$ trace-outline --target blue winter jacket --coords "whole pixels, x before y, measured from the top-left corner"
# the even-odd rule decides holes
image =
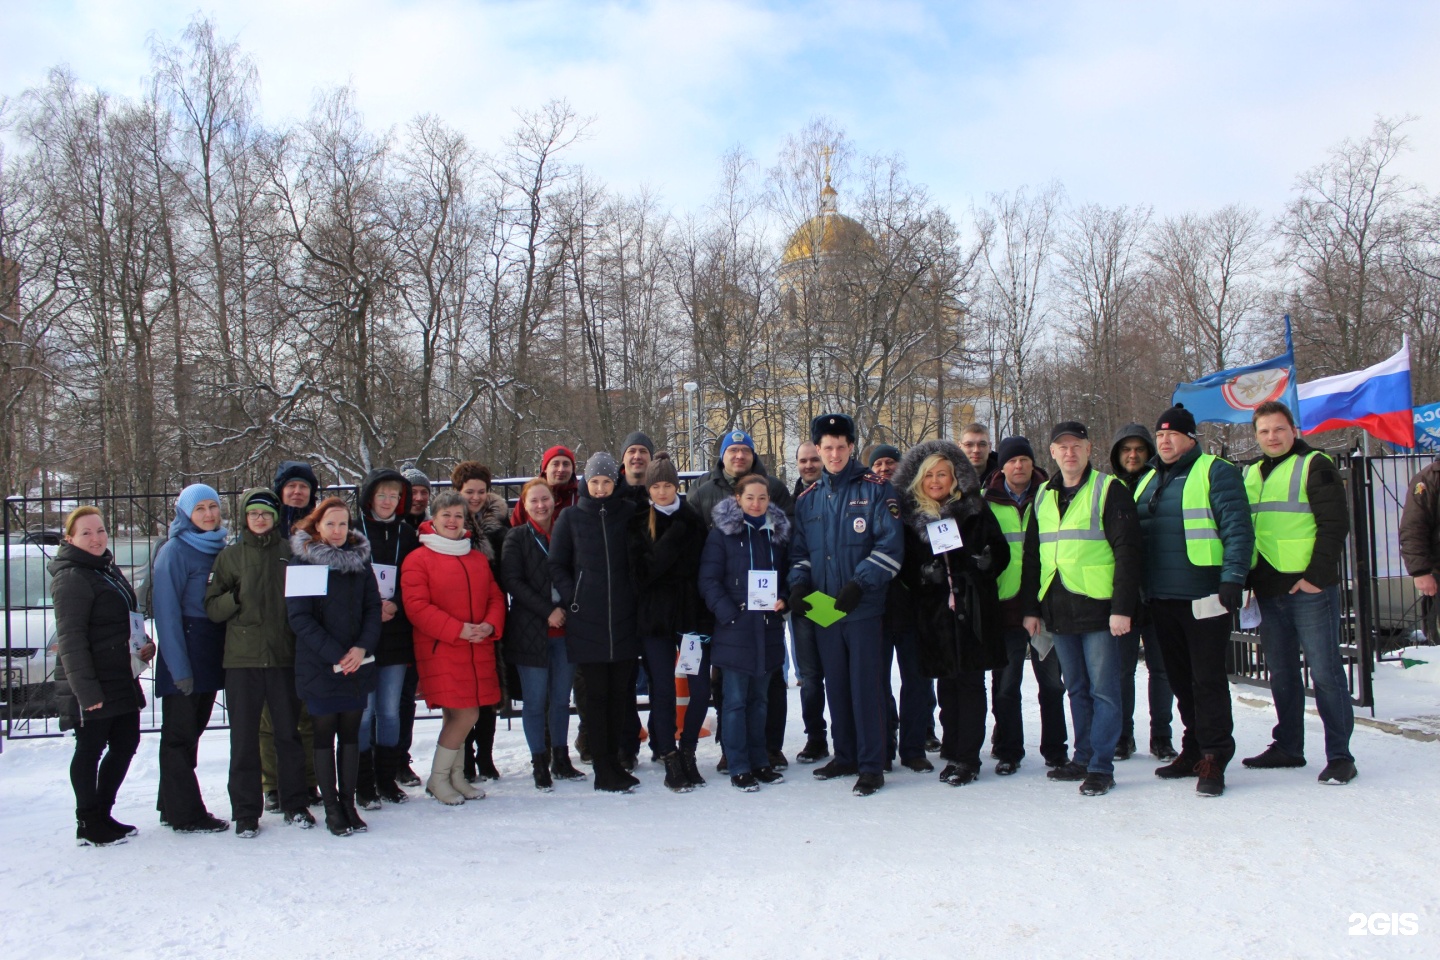
[[[847,617],[853,621],[883,616],[890,580],[899,573],[903,557],[903,528],[897,496],[890,483],[869,472],[858,460],[853,459],[840,473],[832,475],[827,471],[795,502],[789,583],[793,586],[806,584],[835,598],[849,581],[856,580],[863,589],[862,601]]]
[[[1255,539],[1248,500],[1240,471],[1227,461],[1216,459],[1210,470],[1210,502],[1224,549],[1221,567],[1197,567],[1187,558],[1182,513],[1182,495],[1187,476],[1202,452],[1198,444],[1167,469],[1158,456],[1149,461],[1158,474],[1147,483],[1136,504],[1146,548],[1145,599],[1193,600],[1216,593],[1222,581],[1244,585],[1248,574]]]
[[[764,527],[758,529],[747,522],[739,503],[732,497],[719,501],[712,512],[714,523],[705,544],[700,563],[699,586],[702,597],[715,616],[710,652],[712,665],[759,676],[780,668],[784,658],[784,613],[747,610],[750,570],[776,570],[778,599],[785,599],[787,592],[785,580],[791,525],[783,510],[772,503],[768,509]]]
[[[205,553],[175,535],[160,547],[154,562],[152,596],[158,654],[156,677],[156,695],[163,696],[178,693],[173,681],[194,678],[194,693],[216,692],[224,688],[223,650],[224,646],[224,626],[211,624],[205,609],[204,599],[216,554]]]

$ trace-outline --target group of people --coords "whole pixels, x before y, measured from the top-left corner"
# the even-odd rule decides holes
[[[316,825],[308,807],[323,803],[325,828],[342,837],[368,829],[358,810],[405,802],[420,781],[409,757],[417,698],[443,715],[424,790],[447,806],[484,797],[480,781],[499,777],[492,755],[497,705],[518,696],[536,789],[586,777],[569,756],[571,690],[581,719],[575,745],[598,791],[630,792],[643,743],[675,793],[705,785],[694,754],[709,705],[717,706],[721,774],[746,793],[783,781],[788,626],[806,739],[797,756],[821,780],[852,778],[856,795],[875,794],[894,765],[933,773],[927,752],[940,752],[942,781],[958,787],[979,778],[989,711],[995,774],[1014,775],[1025,756],[1020,690],[1027,660],[1040,690],[1040,749],[1051,780],[1077,782],[1088,797],[1114,787],[1114,763],[1134,755],[1135,674],[1142,645],[1149,677],[1150,748],[1162,779],[1196,778],[1199,795],[1220,796],[1235,748],[1226,662],[1234,614],[1254,602],[1278,716],[1272,744],[1244,764],[1267,768],[1304,766],[1302,648],[1327,735],[1323,782],[1345,784],[1357,775],[1349,744],[1353,718],[1339,646],[1340,559],[1349,527],[1343,485],[1332,461],[1303,442],[1287,407],[1267,402],[1253,416],[1263,458],[1243,470],[1199,448],[1194,418],[1181,406],[1119,431],[1105,472],[1095,469],[1087,426],[1067,420],[1051,430],[1049,476],[1026,437],[1005,437],[992,452],[988,429],[972,423],[958,439],[858,451],[851,417],[821,414],[797,452],[793,490],[768,474],[744,430],[723,434],[715,467],[683,491],[675,464],[640,431],[583,464],[565,446],[552,447],[512,505],[492,489],[491,472],[475,460],[458,464],[443,491],[417,470],[376,470],[363,480],[356,505],[321,494],[313,469],[297,460],[281,463],[272,485],[243,492],[235,536],[223,524],[219,493],[202,483],[185,487],[141,598],[114,563],[100,510],[85,505],[70,513],[52,570],[62,710],[77,739],[71,770],[79,843],[110,845],[138,832],[111,817],[117,792],[139,743],[140,675],[153,658],[161,707],[159,820],[178,832],[221,832],[231,826],[207,810],[196,774],[198,744],[221,690],[230,717],[230,811],[237,837],[255,837],[265,810],[302,829]],[[642,668],[649,687],[649,723],[641,725],[635,692]],[[1178,752],[1171,741],[1172,699],[1184,727]],[[677,700],[675,678],[688,680],[688,704]]]

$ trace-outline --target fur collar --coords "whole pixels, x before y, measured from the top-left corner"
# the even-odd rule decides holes
[[[364,572],[371,558],[371,548],[368,540],[356,533],[350,533],[348,543],[342,548],[336,548],[322,541],[314,539],[305,531],[295,531],[290,538],[293,557],[304,564],[328,566],[332,570],[343,573],[355,573]]]
[[[713,509],[712,514],[717,528],[727,535],[736,536],[741,534],[746,525],[744,513],[735,497],[727,497],[720,500]],[[766,527],[771,530],[772,541],[777,547],[789,542],[791,522],[783,511],[772,503],[767,510]]]
[[[904,521],[923,543],[929,543],[927,524],[938,518],[921,512],[910,489],[917,477],[924,461],[933,454],[942,454],[949,460],[955,473],[961,495],[942,505],[942,514],[962,524],[978,514],[984,507],[983,497],[976,472],[961,448],[950,440],[939,439],[922,442],[911,448],[903,457],[892,482],[899,497]]]
[[[491,492],[486,495],[485,502],[478,514],[473,517],[479,525],[481,534],[489,534],[509,527],[509,515],[510,509],[506,500],[500,495]]]

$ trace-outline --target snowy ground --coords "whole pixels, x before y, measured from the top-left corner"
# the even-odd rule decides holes
[[[0,957],[233,958],[503,957],[628,958],[767,957],[1440,957],[1440,747],[1357,726],[1353,747],[1362,776],[1348,788],[1320,787],[1321,726],[1307,720],[1310,767],[1255,773],[1234,764],[1223,799],[1200,800],[1191,781],[1162,782],[1144,754],[1117,766],[1117,789],[1104,798],[1083,798],[1072,784],[1047,783],[1038,754],[1038,719],[1027,677],[1029,759],[1018,774],[952,789],[930,776],[897,771],[875,798],[857,800],[846,782],[814,782],[807,767],[792,763],[786,783],[745,796],[717,774],[706,789],[678,797],[664,790],[658,765],[641,763],[642,787],[632,796],[598,795],[585,784],[561,784],[548,796],[532,789],[520,726],[498,732],[496,757],[504,777],[485,800],[451,810],[424,798],[369,814],[370,833],[344,839],[286,828],[268,815],[258,839],[175,835],[155,824],[156,738],[145,738],[115,813],[143,830],[125,846],[103,849],[74,847],[68,740],[11,742],[0,757]],[[226,734],[212,733],[203,740],[201,780],[212,811],[225,817]],[[1236,704],[1236,733],[1242,757],[1265,747],[1273,717],[1267,710]],[[1416,934],[1355,935],[1370,914],[1415,913]],[[789,753],[802,744],[797,695],[792,690]],[[428,758],[435,725],[417,729],[417,750]],[[708,739],[701,747],[707,776],[719,752]]]

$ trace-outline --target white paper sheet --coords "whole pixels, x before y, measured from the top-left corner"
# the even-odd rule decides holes
[[[324,596],[328,591],[328,566],[303,564],[286,566],[285,597]]]

